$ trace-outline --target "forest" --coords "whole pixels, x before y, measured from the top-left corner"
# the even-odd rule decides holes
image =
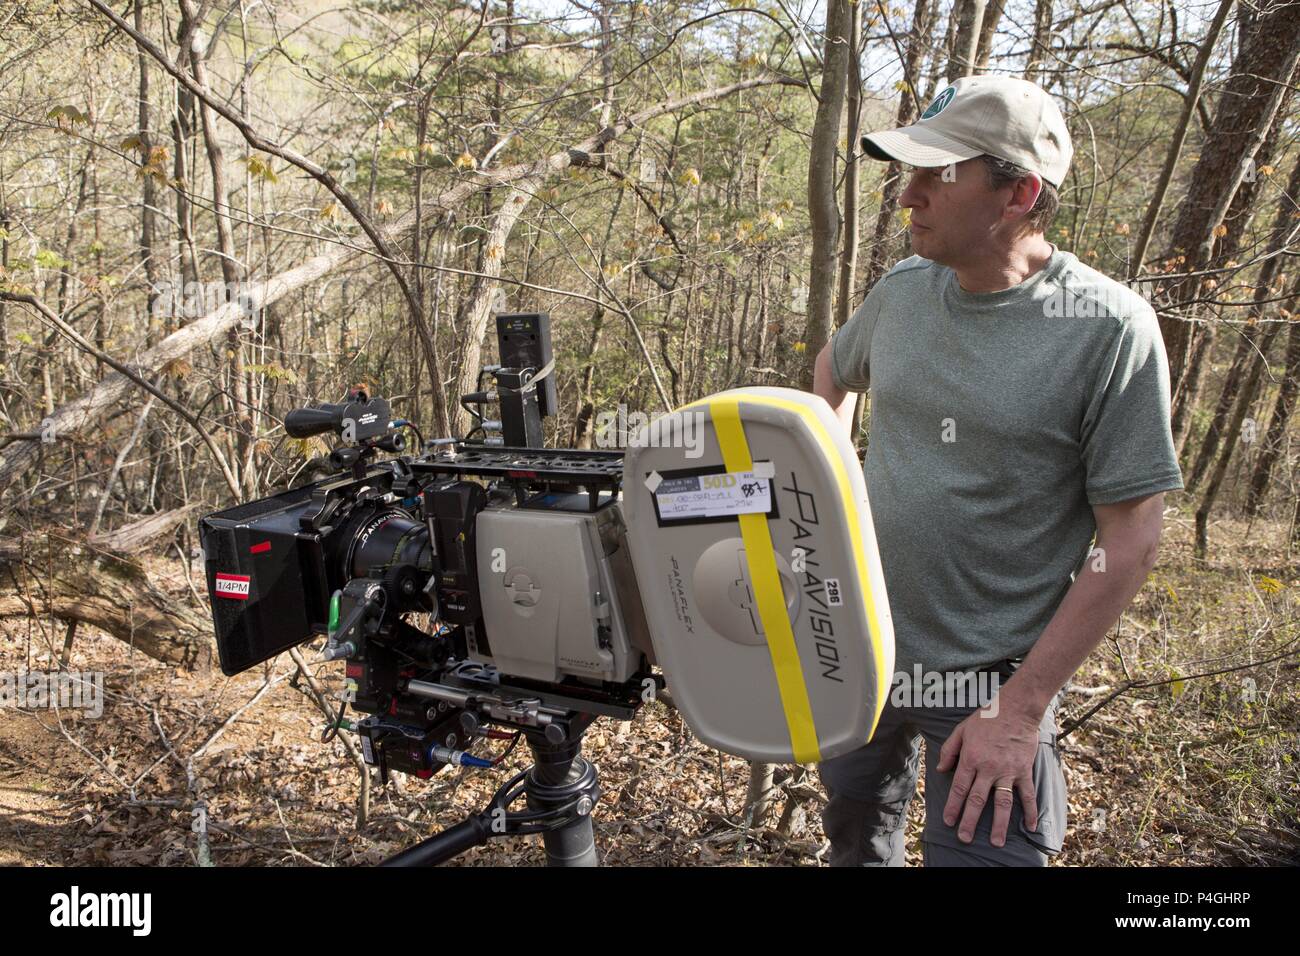
[[[1070,829],[1056,865],[1276,865],[1300,859],[1300,274],[1300,1],[1280,0],[655,0],[8,0],[0,5],[0,671],[102,674],[102,714],[26,706],[0,723],[0,865],[372,865],[483,805],[500,781],[467,768],[379,784],[347,733],[322,742],[343,670],[297,649],[230,679],[218,670],[198,523],[203,515],[311,481],[332,445],[286,434],[287,412],[364,385],[429,437],[465,435],[476,422],[461,400],[496,356],[496,313],[548,313],[554,341],[557,409],[544,423],[548,448],[609,448],[606,423],[618,410],[654,417],[730,387],[812,388],[815,356],[891,266],[910,255],[905,166],[863,156],[861,134],[909,125],[953,78],[985,74],[1029,78],[1060,103],[1076,150],[1047,239],[1142,295],[1154,308],[1169,357],[1173,438],[1187,489],[1167,495],[1159,562],[1122,619],[1065,689],[1059,740],[1069,786]],[[754,765],[699,742],[669,701],[653,701],[633,721],[598,721],[583,750],[602,770],[595,836],[603,865],[817,865],[825,862],[824,795],[812,764]],[[538,864],[540,842],[496,841],[462,856],[465,865]],[[871,441],[871,401],[853,419],[859,452]],[[925,807],[913,801],[908,833],[919,833]]]

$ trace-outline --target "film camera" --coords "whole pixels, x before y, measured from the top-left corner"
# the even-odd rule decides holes
[[[580,756],[582,734],[600,716],[629,719],[668,682],[686,721],[704,742],[753,759],[817,760],[859,746],[870,737],[886,696],[893,640],[862,477],[851,447],[822,400],[786,389],[740,389],[665,415],[624,451],[543,449],[541,420],[557,408],[547,316],[538,313],[496,316],[501,364],[484,367],[477,391],[461,398],[478,423],[465,438],[424,441],[413,423],[393,416],[389,403],[358,386],[342,402],[294,410],[284,420],[291,437],[333,433],[341,439],[320,481],[205,516],[200,528],[222,671],[231,676],[309,640],[326,639],[320,659],[346,661],[339,715],[327,732],[352,731],[383,780],[394,769],[427,779],[448,765],[489,768],[496,762],[473,753],[489,737],[525,738],[536,764],[503,784],[487,809],[389,861],[405,865],[439,862],[494,836],[541,832],[552,864],[584,865],[595,861],[590,813],[599,795],[595,767]],[[684,460],[681,444],[670,439],[694,423],[703,437],[699,462]],[[416,454],[406,454],[406,429],[421,442]],[[527,809],[508,809],[521,796]]]

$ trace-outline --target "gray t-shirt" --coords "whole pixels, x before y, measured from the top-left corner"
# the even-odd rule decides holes
[[[1170,388],[1165,348],[1153,309],[1139,295],[1056,249],[1047,266],[1012,289],[980,294],[965,292],[951,269],[917,256],[902,261],[879,281],[832,342],[833,379],[841,389],[871,392],[870,434],[864,469],[896,637],[896,670],[911,674],[914,663],[933,671],[966,670],[1025,654],[1043,632],[1088,554],[1096,524],[1090,507],[1183,488],[1170,427]]]

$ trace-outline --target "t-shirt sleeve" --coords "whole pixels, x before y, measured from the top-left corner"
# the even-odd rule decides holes
[[[1170,383],[1166,351],[1155,313],[1149,309],[1122,320],[1119,331],[1103,359],[1081,428],[1081,451],[1086,474],[1086,493],[1089,504],[1109,504],[1184,487],[1171,433],[1170,404]]]
[[[832,338],[831,357],[832,379],[837,388],[852,392],[865,392],[869,386],[869,358],[872,335],[880,315],[883,293],[882,287],[885,279],[875,284],[862,303]]]

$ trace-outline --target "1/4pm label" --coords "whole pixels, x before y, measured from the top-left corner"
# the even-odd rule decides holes
[[[241,600],[249,599],[250,576],[217,573],[215,577],[215,593],[219,596]]]

